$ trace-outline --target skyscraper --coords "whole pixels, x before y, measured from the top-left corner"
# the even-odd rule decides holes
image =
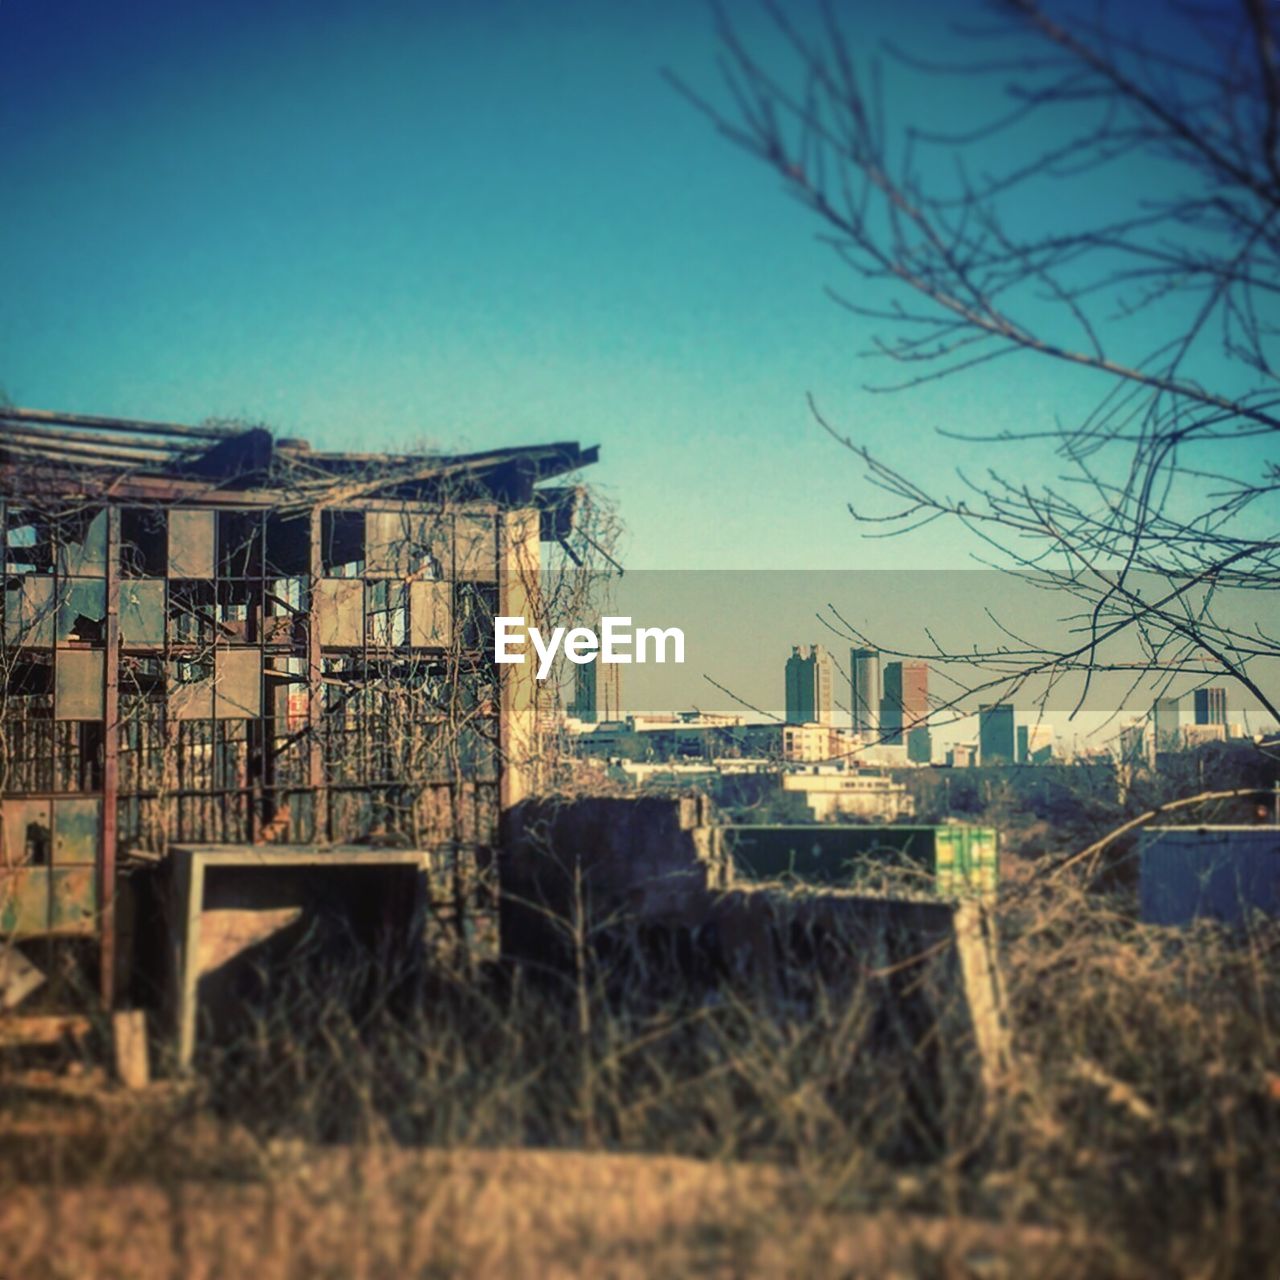
[[[1161,697],[1154,700],[1152,712],[1153,744],[1156,751],[1176,751],[1180,745],[1180,700],[1175,697]]]
[[[1054,731],[1050,725],[1039,723],[1028,725],[1016,725],[1016,761],[1020,764],[1046,764],[1052,759]]]
[[[902,744],[904,728],[924,728],[928,715],[928,664],[921,662],[908,662],[896,661],[885,664],[883,671],[883,694],[880,701],[880,728],[883,741],[889,745]]]
[[[819,644],[808,646],[795,646],[786,664],[785,679],[786,722],[794,724],[813,723],[832,724],[832,685],[833,665],[829,653]]]
[[[851,648],[850,653],[850,694],[851,722],[854,732],[875,733],[879,726],[879,711],[882,694],[879,652],[864,648]]]
[[[616,663],[600,663],[598,653],[591,662],[576,666],[574,677],[574,698],[568,710],[569,715],[586,723],[621,720],[622,716],[621,699],[621,665]]]
[[[1222,686],[1208,686],[1194,691],[1194,722],[1198,725],[1227,725],[1227,695],[1226,688]]]
[[[979,727],[980,761],[983,766],[1002,763],[1013,763],[1015,758],[1015,733],[1014,708],[1011,703],[984,704],[979,707]]]

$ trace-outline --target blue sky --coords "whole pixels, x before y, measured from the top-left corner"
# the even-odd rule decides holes
[[[6,183],[0,235],[0,384],[17,404],[161,419],[250,418],[329,448],[478,447],[566,438],[603,445],[594,480],[621,505],[628,565],[650,568],[861,568],[962,566],[967,551],[954,537],[868,542],[848,518],[845,502],[867,495],[852,461],[811,423],[803,396],[811,389],[841,426],[942,484],[965,454],[932,444],[933,426],[1011,428],[1085,406],[1101,388],[1029,361],[900,396],[871,396],[859,388],[873,372],[854,358],[869,334],[821,295],[838,273],[809,219],[756,163],[723,143],[659,77],[665,65],[702,84],[713,80],[714,42],[704,6],[668,0],[643,6],[552,0],[479,0],[466,4],[167,0],[8,0],[0,9],[0,144]],[[949,7],[920,0],[893,10],[866,4],[852,28],[868,42],[894,36],[925,55],[945,47]],[[957,116],[955,82],[912,82],[912,111]],[[1072,197],[1085,202],[1103,193],[1084,184]]]

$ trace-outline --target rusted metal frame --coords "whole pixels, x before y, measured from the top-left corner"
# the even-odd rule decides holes
[[[142,445],[102,444],[45,440],[26,433],[14,434],[0,434],[0,448],[8,452],[26,454],[40,459],[47,464],[55,464],[65,459],[69,465],[105,465],[123,467],[146,465],[168,466],[178,460],[179,455]]]
[[[323,744],[323,701],[324,693],[323,664],[320,641],[320,616],[316,606],[316,589],[323,573],[322,508],[317,505],[311,509],[309,521],[309,574],[307,608],[307,665],[309,742],[308,747],[308,779],[312,796],[312,841],[319,844],[326,843],[328,834],[328,794],[325,786]]]
[[[247,428],[211,426],[195,426],[59,412],[18,407],[14,406],[0,410],[0,422],[23,422],[92,428],[105,430],[199,438],[225,438],[240,435]]]
[[[87,447],[94,446],[111,453],[144,453],[158,459],[173,459],[185,452],[195,452],[206,447],[206,441],[169,443],[151,438],[133,440],[117,435],[75,430],[60,430],[41,425],[31,426],[15,425],[0,417],[0,441],[19,439],[46,443],[57,442],[60,448],[63,444]]]
[[[104,1006],[112,1007],[115,995],[116,934],[115,921],[115,885],[118,827],[119,737],[119,615],[121,572],[121,509],[114,504],[107,507],[106,602],[104,670],[104,725],[99,890],[99,903],[101,924],[100,985]]]

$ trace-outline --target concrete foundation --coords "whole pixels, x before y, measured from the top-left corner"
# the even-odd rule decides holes
[[[202,1004],[211,1008],[231,996],[228,970],[239,960],[274,942],[282,951],[316,919],[339,920],[343,928],[372,946],[389,939],[409,948],[422,929],[426,855],[422,851],[376,850],[363,847],[247,846],[177,846],[170,851],[168,884],[171,979],[168,994],[168,1019],[175,1035],[177,1067],[188,1068],[194,1055]]]
[[[633,951],[646,975],[654,973],[654,950],[681,968],[682,985],[751,987],[786,1004],[800,991],[871,992],[883,1038],[911,1048],[936,1041],[939,1026],[957,1029],[973,1043],[984,1084],[994,1089],[1008,1065],[1009,1051],[992,918],[982,901],[872,896],[841,888],[804,888],[768,883],[735,886],[733,866],[705,798],[591,798],[575,801],[525,801],[510,812],[499,862],[502,947],[507,958],[535,969],[569,971],[587,955],[607,956],[615,972]]]

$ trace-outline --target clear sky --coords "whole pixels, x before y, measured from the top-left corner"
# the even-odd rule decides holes
[[[964,564],[955,540],[866,541],[844,509],[861,487],[854,463],[810,421],[803,397],[811,389],[841,425],[934,478],[950,474],[952,457],[927,442],[933,426],[1013,426],[1063,410],[1081,392],[1058,372],[1026,365],[904,396],[872,396],[859,389],[872,371],[853,358],[868,334],[821,295],[837,271],[808,217],[753,160],[727,146],[660,78],[665,65],[702,84],[714,80],[714,45],[706,9],[687,0],[639,5],[568,0],[478,0],[464,4],[254,0],[6,0],[0,7],[0,139],[5,191],[0,227],[0,384],[16,404],[181,421],[216,416],[255,419],[324,447],[489,446],[569,438],[603,446],[594,478],[619,504],[629,531],[625,560],[635,568],[856,568]],[[927,54],[946,36],[945,6],[865,6],[867,43],[890,35]],[[955,86],[914,82],[912,108],[953,111]]]

